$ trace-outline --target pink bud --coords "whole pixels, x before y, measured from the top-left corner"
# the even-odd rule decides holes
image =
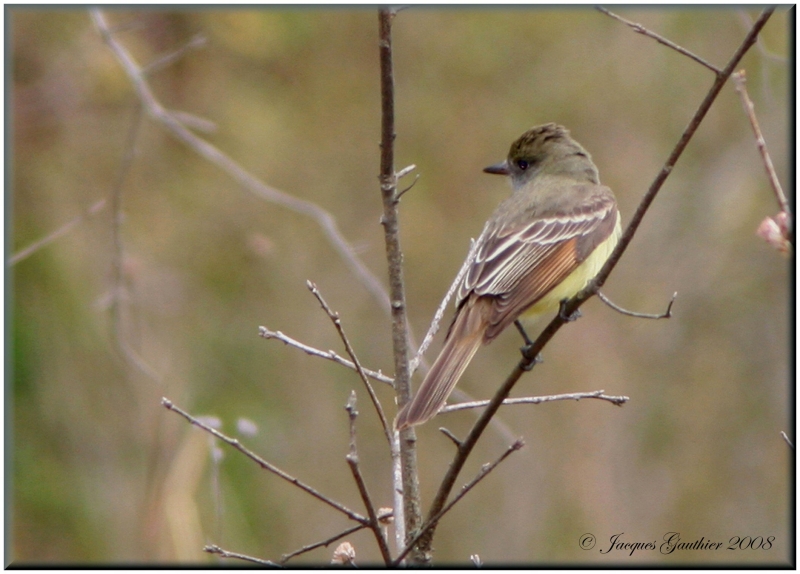
[[[763,239],[774,248],[786,254],[792,249],[788,240],[788,217],[785,212],[781,212],[774,217],[767,217],[762,221],[757,230],[756,234]]]

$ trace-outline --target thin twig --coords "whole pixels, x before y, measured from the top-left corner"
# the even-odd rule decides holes
[[[387,420],[381,404],[371,384],[367,375],[361,365],[344,331],[339,315],[330,308],[313,282],[307,280],[307,287],[315,297],[334,325],[359,375],[364,383],[371,400],[382,424],[387,441],[391,446],[392,438],[390,426]]]
[[[396,198],[399,202],[399,200],[403,195],[414,187],[418,181],[420,177],[420,174],[416,174],[414,180],[407,186],[398,192],[396,194]]]
[[[509,405],[532,404],[539,404],[548,402],[569,400],[594,399],[604,400],[620,407],[631,399],[627,396],[621,395],[622,396],[606,395],[604,390],[598,390],[589,392],[578,392],[554,395],[513,398],[506,399],[501,403],[505,406]],[[469,409],[484,407],[489,404],[490,400],[484,400],[448,405],[440,410],[439,414],[447,413]]]
[[[114,34],[114,35],[129,32],[141,30],[145,28],[145,23],[140,20],[132,20],[132,21],[119,24],[112,26],[108,27],[109,33]]]
[[[137,103],[123,153],[116,181],[111,193],[112,227],[112,242],[113,246],[112,263],[111,309],[113,333],[118,345],[122,347],[123,343],[121,308],[123,288],[123,261],[124,257],[121,228],[123,218],[122,207],[122,193],[125,181],[133,162],[136,152],[136,143],[142,122],[142,104]]]
[[[650,314],[630,311],[618,306],[605,296],[599,289],[596,294],[605,304],[619,313],[637,318],[650,319],[667,319],[672,317],[672,308],[677,296],[677,292],[674,292],[665,312],[660,314]]]
[[[484,478],[511,454],[524,446],[524,441],[520,438],[511,445],[498,459],[491,463],[484,464],[475,478],[461,488],[458,494],[444,507],[434,516],[428,519],[425,524],[415,536],[399,556],[395,560],[392,566],[397,567],[405,556],[414,546],[419,541],[433,528],[443,516],[473,488]]]
[[[398,180],[404,177],[416,169],[416,165],[415,164],[411,164],[403,168],[396,172],[396,176]]]
[[[370,528],[373,532],[375,536],[385,564],[388,566],[392,561],[390,552],[383,534],[374,505],[363,477],[360,470],[358,453],[356,443],[356,428],[355,424],[358,413],[356,406],[356,392],[352,391],[346,406],[349,418],[350,438],[350,447],[346,459],[368,514],[370,521]]]
[[[217,126],[215,122],[188,112],[175,110],[172,110],[171,113],[179,122],[192,129],[208,133],[212,133],[217,131]]]
[[[758,150],[760,154],[771,185],[781,210],[791,217],[791,209],[787,198],[783,190],[768,151],[766,143],[758,121],[755,112],[754,104],[750,98],[746,88],[746,77],[744,69],[731,75],[737,92],[738,92],[754,133]]]
[[[565,314],[559,313],[544,329],[529,350],[528,357],[521,360],[499,388],[462,443],[444,477],[428,513],[429,517],[438,515],[444,505],[467,458],[490,421],[523,373],[531,369],[541,351],[566,322],[565,316],[569,316],[600,289],[631,241],[649,207],[722,88],[743,56],[753,44],[758,34],[775,9],[772,7],[765,9],[732,57],[724,70],[716,79],[662,168],[640,202],[630,222],[615,248],[598,274],[583,290],[564,305]],[[435,525],[418,541],[422,552],[431,548]]]
[[[271,561],[225,550],[216,545],[207,545],[203,547],[204,552],[218,555],[223,558],[233,558],[255,563],[263,566],[279,568],[282,566],[281,565]]]
[[[101,199],[93,204],[81,214],[77,216],[54,231],[17,252],[8,259],[7,266],[10,267],[25,259],[49,244],[63,236],[84,221],[95,215],[104,209],[107,203],[105,199]]]
[[[639,24],[628,20],[598,5],[595,9],[629,26],[636,32],[653,39],[664,45],[669,47],[693,60],[709,69],[718,75],[722,72],[720,69],[707,62],[707,61],[688,50],[682,47]]]
[[[782,437],[789,446],[794,450],[795,448],[792,442],[784,431],[780,431],[780,433]]]
[[[420,177],[420,173],[416,173],[413,181],[406,187],[400,191],[396,192],[395,201],[399,202],[400,198],[407,192],[414,187],[414,186],[418,181]],[[410,173],[416,168],[416,164],[412,164],[400,170],[396,173],[396,177],[398,181]]]
[[[280,564],[285,564],[290,559],[296,556],[313,550],[322,547],[326,547],[332,543],[353,533],[368,527],[367,525],[358,524],[343,531],[327,539],[304,546],[290,553],[282,555],[280,562]]]
[[[461,446],[461,441],[448,429],[444,427],[440,427],[438,430],[453,442],[457,448]]]
[[[201,34],[197,34],[192,38],[183,46],[172,52],[160,57],[147,65],[143,67],[141,71],[143,75],[151,75],[169,66],[177,61],[185,55],[189,51],[203,47],[207,44],[207,39]]]
[[[365,266],[339,230],[334,217],[315,203],[295,197],[287,193],[265,184],[223,152],[185,127],[176,117],[174,113],[166,109],[156,97],[144,76],[141,67],[124,47],[113,37],[102,11],[93,8],[90,12],[97,29],[106,43],[113,52],[132,84],[139,98],[151,117],[160,123],[178,139],[182,141],[197,153],[224,171],[255,196],[311,218],[322,230],[331,244],[348,265],[361,283],[373,296],[387,313],[390,309],[388,295],[380,280]]]
[[[112,338],[121,354],[127,361],[159,386],[163,385],[163,379],[139,354],[129,343],[125,335],[122,314],[123,298],[125,278],[123,272],[124,250],[122,238],[121,226],[123,219],[122,202],[124,185],[136,154],[136,143],[142,123],[143,112],[142,103],[138,102],[134,109],[133,119],[127,138],[116,181],[111,193],[112,244],[111,315]]]
[[[259,335],[266,339],[274,339],[282,342],[287,345],[294,347],[304,352],[309,355],[329,360],[353,370],[358,371],[354,363],[340,356],[332,350],[324,351],[306,345],[284,334],[280,331],[272,331],[265,327],[259,326]],[[393,379],[383,374],[379,371],[374,371],[361,366],[364,373],[374,380],[391,385],[393,385]]]
[[[397,176],[394,165],[395,118],[394,99],[394,79],[392,49],[392,21],[396,13],[392,7],[383,6],[378,9],[381,100],[381,127],[379,180],[383,207],[381,222],[383,226],[388,267],[392,322],[392,341],[395,375],[395,389],[398,405],[402,408],[411,398],[409,356],[409,348],[415,346],[410,343],[402,262],[403,258],[399,234],[397,184]],[[416,437],[413,429],[405,429],[399,433],[398,441],[389,441],[392,445],[396,544],[399,549],[404,544],[407,533],[416,531],[422,523],[416,453]],[[419,565],[429,562],[430,556],[413,551],[411,557],[412,564]]]
[[[204,430],[242,453],[263,468],[292,484],[354,520],[369,528],[369,519],[353,511],[341,504],[324,495],[318,491],[270,463],[245,447],[238,439],[229,437],[179,408],[170,399],[162,398],[161,403],[164,407],[180,415],[192,424]]]

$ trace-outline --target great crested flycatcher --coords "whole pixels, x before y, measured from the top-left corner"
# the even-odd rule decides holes
[[[401,409],[394,424],[398,430],[426,422],[440,410],[479,347],[490,342],[518,318],[526,318],[557,310],[561,300],[574,296],[598,273],[616,245],[621,234],[620,217],[612,190],[600,184],[598,171],[586,150],[572,138],[564,127],[549,123],[529,130],[512,144],[506,160],[483,170],[488,173],[509,176],[514,193],[499,205],[488,221],[475,255],[456,296],[457,310],[440,353],[413,399]]]

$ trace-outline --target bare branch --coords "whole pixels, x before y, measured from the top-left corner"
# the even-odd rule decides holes
[[[746,88],[746,77],[744,69],[732,75],[736,90],[740,96],[742,103],[751,125],[756,140],[756,144],[764,165],[769,180],[781,210],[791,217],[791,209],[789,203],[781,185],[768,151],[767,146],[759,125],[755,112],[754,104],[750,98]]]
[[[223,558],[233,558],[255,563],[260,565],[269,567],[280,568],[281,565],[271,561],[225,550],[215,545],[208,545],[203,548],[205,552],[218,555]]]
[[[434,516],[428,519],[425,524],[414,537],[401,554],[397,557],[392,565],[396,567],[413,547],[417,543],[430,531],[447,512],[484,478],[510,455],[524,446],[524,442],[521,438],[516,441],[496,460],[492,463],[484,464],[475,478],[464,486],[454,498]]]
[[[142,121],[142,105],[136,105],[132,122],[124,150],[116,182],[111,192],[112,230],[112,243],[113,247],[112,258],[111,313],[111,322],[112,336],[117,348],[126,361],[136,368],[159,386],[163,384],[162,378],[138,353],[128,342],[123,331],[122,304],[125,291],[123,269],[124,252],[121,229],[121,224],[123,219],[122,204],[122,193],[124,184],[136,154],[136,143]]]
[[[448,429],[444,427],[440,427],[438,430],[441,432],[454,443],[457,448],[461,446],[461,441]]]
[[[491,419],[490,424],[504,440],[511,442],[516,441],[516,436],[512,430],[499,415]],[[457,388],[451,395],[452,398],[462,401],[462,403],[457,403],[449,406],[454,406],[460,404],[474,404],[479,407],[478,401],[476,401],[467,393]],[[446,428],[438,428],[444,434],[458,446],[461,441]]]
[[[106,205],[106,199],[101,199],[93,204],[82,213],[46,236],[38,240],[11,256],[7,262],[7,266],[10,267],[25,259],[47,245],[65,235],[81,223],[103,210]]]
[[[628,396],[623,396],[606,395],[604,390],[599,390],[595,391],[568,393],[564,394],[515,398],[505,399],[501,405],[539,404],[549,402],[566,400],[597,399],[604,400],[618,406],[622,405],[630,400]],[[440,410],[439,414],[447,413],[469,409],[484,407],[489,404],[490,400],[484,400],[448,405]]]
[[[309,355],[329,360],[353,370],[357,371],[355,364],[340,356],[332,350],[324,351],[306,345],[284,334],[280,331],[272,331],[265,327],[259,326],[259,335],[266,339],[274,339],[282,342],[287,345],[294,347],[304,352]],[[365,374],[374,380],[391,385],[393,385],[393,379],[383,374],[379,371],[375,371],[361,367]]]
[[[599,289],[596,294],[609,307],[622,314],[638,318],[649,319],[654,319],[658,320],[672,317],[672,308],[677,296],[677,292],[674,292],[665,312],[660,314],[649,314],[630,311],[618,306],[605,296]]]
[[[311,292],[316,298],[321,306],[333,323],[358,373],[365,385],[383,427],[385,435],[390,446],[392,442],[391,430],[382,407],[379,400],[350,343],[343,329],[339,315],[330,308],[313,282],[307,280],[307,286]]]
[[[216,132],[217,126],[215,122],[184,111],[172,110],[172,114],[179,122],[192,129],[208,133]]]
[[[400,191],[396,193],[396,200],[399,201],[399,200],[403,195],[414,187],[414,186],[418,181],[420,177],[420,174],[416,174],[413,182],[406,187]],[[398,175],[398,179],[400,177],[399,173]]]
[[[145,28],[145,23],[141,20],[132,20],[132,21],[119,24],[112,26],[108,27],[109,33],[116,35],[124,33],[129,32],[141,30]]]
[[[709,69],[719,76],[722,71],[695,54],[650,30],[640,24],[632,22],[620,16],[609,11],[601,6],[597,6],[596,9],[601,12],[629,26],[636,32],[653,39],[664,45],[669,47],[693,60]]]
[[[166,398],[162,398],[161,402],[162,406],[180,415],[192,424],[204,430],[242,453],[263,468],[301,489],[364,526],[369,527],[369,520],[328,497],[306,484],[270,463],[245,447],[239,440],[227,436],[176,406],[173,402]]]
[[[197,136],[178,120],[173,112],[166,109],[158,100],[146,80],[141,68],[126,49],[113,37],[102,11],[93,8],[90,12],[94,22],[105,42],[113,52],[130,80],[142,104],[152,118],[163,125],[166,129],[200,155],[221,169],[238,182],[248,191],[259,198],[279,205],[310,218],[321,228],[331,244],[348,265],[361,283],[373,296],[385,311],[390,311],[389,298],[381,282],[363,263],[339,230],[334,217],[315,203],[296,197],[265,184],[220,150],[205,140]]]
[[[144,75],[151,75],[169,66],[184,56],[188,52],[203,47],[207,44],[207,40],[202,34],[197,34],[184,45],[180,48],[155,60],[146,66],[142,68],[141,73]]]
[[[393,429],[393,439],[391,447],[392,475],[393,515],[395,527],[395,533],[394,540],[397,553],[405,547],[406,538],[405,519],[404,485],[404,468],[406,456],[401,453],[401,442],[399,432]]]
[[[345,408],[348,413],[350,425],[350,447],[346,460],[356,483],[359,493],[366,508],[370,521],[370,528],[373,532],[375,536],[385,564],[388,566],[392,561],[390,552],[383,534],[376,511],[365,482],[360,470],[359,461],[356,444],[356,434],[355,423],[358,413],[356,406],[356,394],[353,390]]]
[[[412,171],[416,169],[416,165],[415,164],[411,164],[400,170],[396,172],[396,177],[398,180],[412,172]]]
[[[410,184],[402,190],[396,193],[395,197],[395,201],[399,202],[400,198],[416,184],[420,177],[420,173],[416,173],[414,179],[411,184]],[[416,164],[412,164],[400,170],[395,174],[396,178],[396,182],[410,173],[416,168]]]
[[[394,104],[394,79],[392,49],[392,22],[396,12],[392,7],[383,6],[378,9],[381,100],[380,186],[383,208],[381,222],[383,226],[388,267],[392,322],[392,341],[395,375],[395,389],[398,405],[402,408],[411,398],[409,356],[410,342],[402,262],[403,258],[399,234],[397,183],[397,175],[394,166],[395,115]],[[395,528],[399,547],[409,533],[417,530],[422,523],[416,453],[416,437],[413,429],[405,429],[399,433],[397,443],[390,441],[392,446],[395,507],[396,518],[402,516],[403,520],[396,520]],[[411,562],[416,565],[423,564],[430,561],[430,555],[412,551]]]

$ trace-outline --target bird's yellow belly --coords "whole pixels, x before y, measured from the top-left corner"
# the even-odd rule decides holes
[[[604,242],[597,246],[587,259],[576,268],[572,273],[537,302],[522,313],[520,318],[528,322],[542,315],[556,312],[559,308],[561,301],[572,297],[584,288],[599,272],[607,260],[617,243],[621,234],[620,222],[618,218],[614,231]]]

